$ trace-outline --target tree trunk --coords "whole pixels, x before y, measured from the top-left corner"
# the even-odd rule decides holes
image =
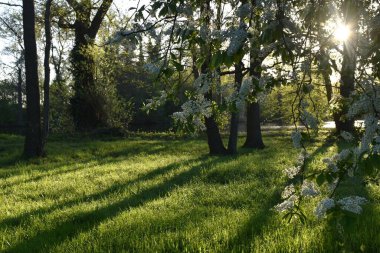
[[[247,133],[246,140],[243,146],[244,147],[246,148],[263,149],[265,146],[263,142],[261,129],[260,118],[260,106],[258,102],[251,102],[253,103],[248,103],[247,108]]]
[[[74,122],[77,130],[89,130],[98,127],[102,125],[102,120],[101,109],[97,106],[98,104],[96,100],[95,69],[93,56],[91,50],[91,45],[86,41],[85,34],[79,31],[76,31],[76,36],[74,49],[72,50],[71,55],[72,71],[74,79],[74,95],[71,101],[71,108]]]
[[[246,115],[246,133],[247,133],[245,142],[243,146],[244,148],[263,149],[265,146],[262,137],[261,127],[260,120],[260,106],[258,102],[248,102],[246,109],[247,110]],[[252,58],[254,57],[251,50],[251,56],[250,75],[258,79],[259,80],[261,76],[261,61],[256,61]]]
[[[206,132],[208,140],[209,151],[210,155],[224,155],[228,152],[224,146],[220,133],[219,128],[217,124],[213,115],[209,117],[205,117]],[[207,57],[201,67],[201,74],[209,74],[209,65],[211,58],[211,50],[209,45],[204,45],[201,49],[201,53]],[[205,11],[206,12],[210,12],[210,2],[211,1],[207,0],[205,4],[201,8],[201,12]],[[210,90],[205,94],[205,98],[211,101],[214,98],[210,87]],[[210,24],[210,20],[208,16],[205,21],[207,26],[211,25]],[[196,72],[193,68],[193,75],[196,76]]]
[[[239,119],[239,112],[234,110],[231,114],[230,123],[230,132],[229,137],[228,148],[227,150],[229,154],[237,154],[238,131]],[[239,91],[243,78],[242,68],[243,66],[242,62],[239,62],[239,63],[235,65],[235,80],[236,90]]]
[[[324,68],[321,70],[326,92],[326,97],[328,105],[330,105],[332,98],[333,94],[333,90],[330,78],[330,73],[331,71],[327,68],[330,68],[328,60],[328,55],[325,49],[321,47],[320,51],[321,57],[320,62],[321,60],[321,66]],[[333,119],[335,123],[336,126],[340,126],[340,117],[339,112],[333,111]]]
[[[17,123],[19,128],[22,129],[23,123],[23,113],[22,96],[22,82],[23,84],[22,75],[22,71],[21,66],[18,66],[17,73],[17,109]]]
[[[23,0],[23,21],[25,57],[26,92],[27,112],[27,124],[24,148],[24,156],[29,158],[42,156],[43,152],[41,134],[40,107],[40,99],[38,75],[38,70],[37,53],[35,31],[35,16],[34,1],[28,0]]]
[[[254,102],[248,101],[246,109],[246,138],[245,142],[243,146],[244,148],[263,149],[265,146],[263,142],[260,121],[260,107],[258,102]],[[258,39],[252,40],[251,38],[250,43],[250,60],[249,75],[256,78],[259,80],[261,76],[261,66],[266,56],[265,57],[261,57],[256,53],[260,51],[262,45]],[[254,25],[259,32],[263,27],[261,16],[256,11],[252,20],[253,24],[250,23],[250,26]],[[251,1],[252,5],[256,7],[257,4],[256,1]],[[259,37],[260,33],[254,35]],[[255,82],[254,78],[252,81]]]
[[[91,21],[93,5],[91,1],[82,1],[78,2],[74,0],[66,0],[76,13],[76,19],[74,24],[75,38],[75,44],[71,54],[72,73],[74,78],[74,95],[71,101],[71,108],[74,121],[77,130],[90,130],[105,124],[106,118],[106,113],[103,108],[104,102],[96,90],[95,77],[95,62],[91,50],[101,24],[105,16],[113,1],[114,0],[104,0]]]
[[[348,40],[344,42],[343,54],[343,58],[341,74],[340,94],[343,99],[342,108],[337,115],[336,130],[338,134],[342,131],[353,132],[354,128],[354,119],[348,118],[347,115],[349,106],[348,101],[351,95],[354,90],[355,84],[355,74],[357,59],[357,55],[356,53],[357,47],[358,19],[358,7],[359,1],[353,0],[345,0],[342,6],[343,12],[345,15],[345,23],[350,24],[352,29],[351,34]]]
[[[46,43],[45,47],[44,66],[44,92],[43,115],[43,137],[42,142],[44,146],[49,133],[49,119],[50,97],[50,53],[52,41],[51,30],[51,8],[52,0],[46,0],[45,13],[45,35]]]

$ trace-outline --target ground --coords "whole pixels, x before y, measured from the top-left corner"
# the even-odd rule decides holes
[[[257,151],[240,149],[237,157],[211,157],[207,155],[207,145],[203,139],[175,138],[170,135],[144,135],[127,138],[99,138],[95,140],[88,138],[53,136],[48,142],[46,158],[28,161],[20,160],[23,137],[0,134],[0,234],[1,250],[8,252],[310,252],[376,252],[380,247],[380,186],[370,184],[365,187],[360,183],[343,185],[341,194],[349,194],[354,187],[371,201],[365,207],[362,215],[346,217],[338,223],[336,219],[317,220],[312,214],[317,200],[309,200],[305,208],[308,218],[305,225],[295,221],[288,223],[282,219],[282,215],[273,211],[273,206],[280,201],[280,194],[287,180],[282,170],[294,164],[299,152],[293,148],[287,132],[265,132],[264,137],[267,148]],[[312,159],[309,166],[315,169],[322,168],[322,157],[340,147],[335,142],[319,139],[312,143]]]

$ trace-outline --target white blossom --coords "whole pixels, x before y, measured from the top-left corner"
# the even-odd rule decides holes
[[[247,31],[244,29],[242,27],[231,32],[229,45],[227,49],[227,55],[230,56],[234,55],[242,46],[247,37]]]
[[[292,166],[294,167],[290,167],[284,170],[285,174],[289,177],[288,178],[292,179],[293,178],[300,172],[301,168],[300,166]]]
[[[306,180],[305,180],[302,185],[301,188],[301,195],[304,196],[308,196],[312,197],[318,195],[319,193],[314,183],[310,181]]]
[[[365,197],[353,196],[349,196],[351,197],[346,197],[339,200],[336,202],[339,204],[341,209],[344,210],[354,213],[359,214],[362,212],[362,208],[361,205],[363,205],[367,203],[367,199],[363,198]]]
[[[338,168],[334,160],[330,158],[324,158],[323,161],[326,165],[327,163],[327,168],[330,170],[335,173],[338,172]]]
[[[345,149],[343,150],[338,154],[337,155],[337,160],[340,161],[345,160],[351,155],[351,151],[349,149]]]
[[[166,102],[167,98],[167,93],[165,91],[161,91],[161,95],[158,97],[153,98],[151,99],[147,99],[147,103],[143,106],[143,110],[147,111],[151,110],[155,110],[156,109],[160,106],[161,106]]]
[[[252,11],[252,7],[251,7],[250,3],[246,3],[246,4],[241,5],[237,8],[236,12],[236,16],[241,18],[245,18],[249,16],[250,15]]]
[[[281,192],[281,197],[284,199],[288,198],[294,194],[295,192],[295,188],[293,184],[286,186],[282,193]]]
[[[353,135],[351,133],[344,131],[342,131],[341,134],[340,134],[343,139],[347,141],[352,141],[353,139]]]
[[[315,214],[319,219],[325,216],[327,211],[335,207],[335,201],[333,199],[329,198],[324,198],[326,199],[321,200],[317,206],[315,210]]]
[[[284,212],[284,211],[292,209],[295,205],[295,203],[298,199],[298,197],[294,195],[290,196],[290,197],[274,207],[276,211],[280,212]]]
[[[295,131],[293,132],[292,132],[291,136],[293,143],[294,147],[297,148],[301,148],[302,146],[301,142],[302,140],[302,136],[300,132],[299,131]]]
[[[312,114],[305,110],[303,110],[302,113],[301,117],[305,124],[312,129],[317,129],[318,127],[318,119],[312,115]]]

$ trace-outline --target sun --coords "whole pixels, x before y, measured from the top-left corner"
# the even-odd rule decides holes
[[[347,40],[350,36],[351,33],[350,28],[349,26],[343,23],[341,23],[335,28],[334,35],[337,40],[342,42],[347,41]]]

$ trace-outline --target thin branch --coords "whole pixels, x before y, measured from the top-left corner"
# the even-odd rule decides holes
[[[8,2],[0,2],[0,5],[5,5],[11,7],[18,7],[23,8],[23,6],[19,4],[12,4]]]

